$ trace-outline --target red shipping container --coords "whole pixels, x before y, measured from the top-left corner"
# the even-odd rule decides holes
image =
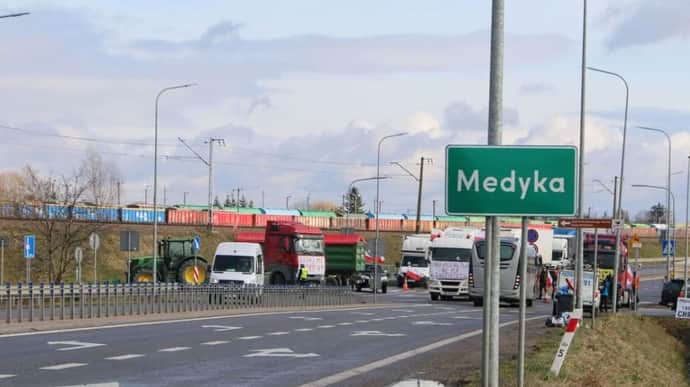
[[[253,214],[243,214],[231,212],[221,211],[217,211],[213,213],[214,221],[214,225],[236,227],[253,227]]]
[[[331,218],[331,228],[336,230],[340,230],[344,228],[351,228],[362,231],[367,229],[367,218],[357,218],[339,217]]]
[[[295,217],[288,215],[268,215],[260,214],[262,215],[257,214],[255,217],[254,227],[266,227],[267,221],[271,220],[276,221],[281,221],[290,222],[294,221]]]
[[[322,229],[330,229],[330,218],[326,217],[317,217],[303,216],[301,217],[297,217],[297,221],[304,224],[308,226],[314,227]]]
[[[201,225],[208,224],[208,211],[186,210],[181,210],[167,210],[167,223],[172,224]]]

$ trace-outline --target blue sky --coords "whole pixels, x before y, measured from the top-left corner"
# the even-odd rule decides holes
[[[229,145],[217,151],[216,193],[222,197],[238,186],[258,202],[263,189],[267,207],[283,206],[285,196],[337,202],[351,179],[375,174],[377,138],[393,131],[407,130],[413,135],[385,144],[383,161],[400,161],[413,169],[420,155],[437,161],[426,172],[424,212],[431,213],[431,199],[443,200],[443,149],[447,143],[485,143],[487,114],[490,1],[354,1],[325,3],[321,1],[200,1],[193,4],[185,1],[18,1],[7,12],[29,10],[33,15],[0,22],[0,35],[7,37],[0,45],[0,103],[4,107],[0,123],[61,135],[97,137],[111,142],[152,139],[152,102],[158,90],[171,84],[197,82],[200,86],[165,96],[161,107],[162,153],[173,157],[190,155],[175,140],[180,135],[204,153],[203,138],[223,136]],[[665,127],[674,134],[673,171],[685,170],[690,143],[687,130],[690,57],[687,53],[690,5],[683,1],[590,1],[588,64],[623,73],[631,87],[630,124]],[[575,144],[578,129],[581,2],[531,0],[506,4],[505,123],[504,144]],[[28,138],[2,131],[7,149],[0,154],[0,170],[14,170],[29,162],[47,172],[64,173],[74,166],[90,146],[121,169],[127,201],[143,201],[144,186],[151,183],[150,148],[47,138]],[[591,179],[611,180],[619,168],[623,89],[618,80],[598,74],[588,73],[586,203],[596,212],[610,208],[610,196],[596,188]],[[627,183],[664,184],[666,148],[662,137],[630,128]],[[202,202],[206,196],[203,164],[189,160],[166,160],[160,173],[172,201],[180,202],[183,191],[190,191],[191,200]],[[395,167],[385,166],[384,173],[395,176],[383,186],[383,211],[400,213],[415,208],[415,183]],[[623,203],[633,214],[663,199],[663,194],[625,187]],[[673,191],[684,199],[685,177],[675,175]],[[373,200],[373,186],[361,186],[368,204]]]

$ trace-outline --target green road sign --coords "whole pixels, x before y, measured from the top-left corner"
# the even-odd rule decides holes
[[[576,211],[577,189],[577,148],[569,146],[479,146],[449,145],[446,149],[446,210],[449,215],[514,216],[573,216]]]

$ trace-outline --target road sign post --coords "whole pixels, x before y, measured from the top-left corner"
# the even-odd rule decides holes
[[[35,239],[35,235],[28,235],[24,237],[24,257],[26,260],[26,282],[27,284],[31,283],[31,260],[35,258],[36,250]]]
[[[98,279],[97,278],[97,253],[98,249],[100,246],[100,239],[99,235],[95,233],[91,233],[89,237],[89,243],[90,247],[94,252],[94,284],[96,284]]]
[[[131,283],[131,251],[139,251],[139,233],[135,231],[120,231],[120,251],[127,251],[127,283]]]
[[[194,278],[195,284],[199,285],[199,276],[197,264],[197,259],[198,253],[200,250],[201,239],[198,235],[193,238],[192,243],[192,248],[194,255]]]
[[[4,255],[5,247],[7,246],[8,238],[5,236],[0,236],[0,285],[4,283]]]
[[[577,173],[576,169],[577,151],[575,147],[565,146],[475,146],[449,145],[446,149],[446,210],[449,215],[504,216],[571,216],[575,214],[577,195]]]
[[[77,271],[76,275],[77,283],[80,284],[82,283],[82,268],[83,252],[81,247],[77,247],[76,246],[74,255],[75,261],[77,265]]]

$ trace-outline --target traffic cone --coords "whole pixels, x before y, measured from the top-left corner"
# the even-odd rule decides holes
[[[408,291],[409,289],[408,284],[407,277],[405,274],[404,281],[402,291]]]

